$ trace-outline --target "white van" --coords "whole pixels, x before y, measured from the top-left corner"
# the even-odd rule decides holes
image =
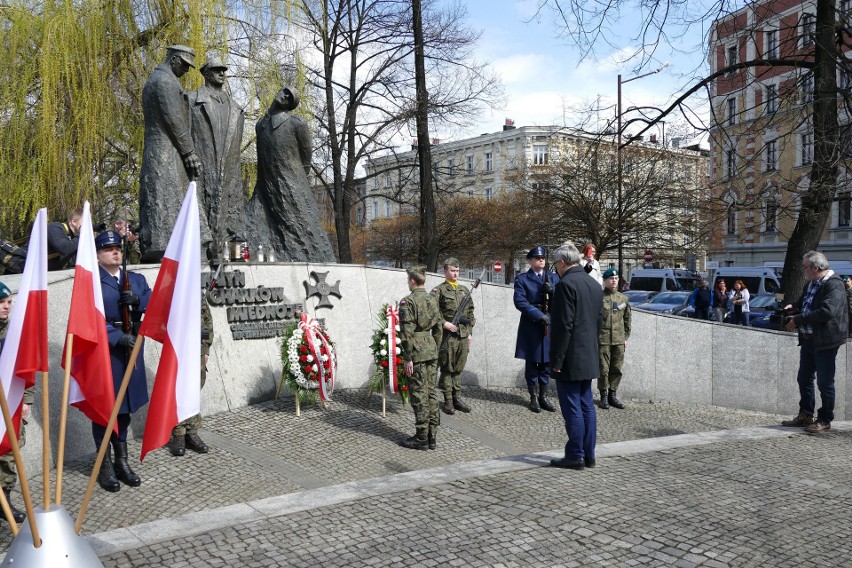
[[[713,275],[713,286],[714,288],[719,279],[724,279],[728,290],[732,290],[735,280],[741,280],[748,290],[751,295],[765,295],[774,294],[781,291],[780,274],[777,273],[775,268],[771,267],[726,266],[716,269]]]
[[[697,272],[684,269],[636,269],[632,270],[629,285],[629,290],[643,290],[655,292],[674,291],[691,291],[698,287],[702,276]]]

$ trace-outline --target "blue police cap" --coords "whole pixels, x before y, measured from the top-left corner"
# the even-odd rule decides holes
[[[0,300],[4,299],[12,295],[12,293],[8,286],[1,282],[0,283]]]
[[[529,251],[526,256],[528,260],[534,257],[547,257],[547,252],[545,248],[541,246],[536,246]]]
[[[96,249],[100,250],[103,248],[114,246],[121,246],[122,242],[121,236],[116,231],[107,231],[100,233],[96,236],[95,241]]]

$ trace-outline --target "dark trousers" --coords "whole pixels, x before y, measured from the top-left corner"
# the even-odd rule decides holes
[[[539,384],[546,386],[550,383],[550,366],[549,362],[545,363],[538,363],[527,360],[525,362],[525,378],[528,388],[534,388]]]
[[[131,422],[131,414],[118,414],[117,419],[117,423],[119,432],[118,435],[113,431],[110,437],[110,442],[126,442],[128,429]],[[99,424],[92,422],[92,433],[97,447],[100,447],[100,445],[106,432],[106,428]]]
[[[561,411],[564,419],[568,440],[565,446],[565,460],[576,460],[585,458],[594,459],[595,455],[596,435],[596,412],[593,402],[591,380],[583,381],[569,381],[556,379],[556,382]]]
[[[710,320],[710,314],[711,310],[710,306],[705,306],[701,307],[699,306],[695,306],[695,318],[702,320]]]
[[[800,346],[800,363],[797,377],[800,393],[800,411],[808,415],[813,415],[815,406],[814,375],[820,394],[822,405],[817,414],[817,418],[830,423],[834,419],[835,396],[835,361],[839,347],[815,351],[812,339],[802,338]]]

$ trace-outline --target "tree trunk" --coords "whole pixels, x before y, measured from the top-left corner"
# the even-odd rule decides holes
[[[436,238],[436,214],[432,181],[432,164],[428,122],[428,96],[425,77],[425,55],[422,20],[421,0],[412,0],[415,70],[416,96],[416,125],[418,140],[419,175],[420,191],[420,229],[418,253],[418,261],[425,264],[430,271],[437,270],[438,254]]]

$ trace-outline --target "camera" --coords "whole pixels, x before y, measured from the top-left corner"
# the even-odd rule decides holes
[[[107,227],[106,223],[101,223],[97,224],[93,224],[92,228],[94,233],[97,234],[103,232],[107,230]]]
[[[769,317],[769,320],[777,330],[782,330],[788,318],[797,314],[793,308],[786,309],[780,303]]]

